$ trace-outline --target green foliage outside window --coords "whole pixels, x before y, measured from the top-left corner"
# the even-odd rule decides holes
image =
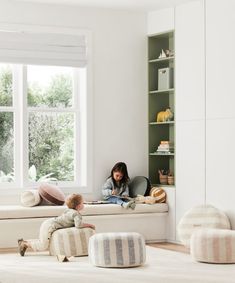
[[[47,178],[51,180],[70,181],[74,181],[74,114],[70,113],[48,113],[37,111],[39,112],[31,112],[29,116],[29,126],[28,130],[29,134],[29,178],[33,181],[38,181]],[[48,107],[56,107],[63,108],[72,106],[72,81],[71,77],[63,74],[54,76],[51,81],[48,87],[43,89],[39,85],[33,84],[28,86],[28,106],[33,107],[45,106]],[[5,149],[9,148],[13,146],[13,139],[12,135],[13,127],[13,120],[7,111],[0,113],[0,149],[5,146]],[[6,68],[5,72],[1,72],[0,81],[0,106],[11,105],[12,81],[11,73]],[[13,171],[13,160],[6,161],[10,158],[7,150],[0,150],[0,183],[2,175],[2,182],[9,173],[9,181]]]

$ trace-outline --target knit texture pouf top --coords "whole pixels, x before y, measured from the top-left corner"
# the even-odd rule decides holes
[[[126,267],[132,267],[142,265],[145,261],[145,241],[142,235],[138,233],[130,232],[118,232],[116,233],[99,233],[94,235],[90,238],[89,245],[89,255],[90,261],[93,265],[103,267],[117,267],[121,268]]]
[[[80,229],[73,227],[69,228],[66,228],[57,230],[53,233],[51,238],[49,250],[51,255],[55,255],[76,256],[81,256],[88,255],[88,247],[89,239],[95,232],[93,229],[89,228],[84,228]]]
[[[193,258],[197,261],[211,263],[223,263],[221,264],[230,263],[235,263],[235,231],[231,230],[221,229],[208,229],[204,228],[202,229],[198,229],[192,234],[190,247],[190,251]]]
[[[196,229],[201,228],[212,228],[227,229],[231,229],[229,220],[225,213],[217,208],[216,208],[211,205],[199,205],[201,206],[196,206],[192,208],[187,212],[185,214],[181,219],[178,225],[178,234],[181,241],[184,245],[189,247],[190,245],[190,239],[192,234]]]

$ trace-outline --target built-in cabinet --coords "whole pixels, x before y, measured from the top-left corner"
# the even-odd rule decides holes
[[[195,0],[195,1],[174,7],[174,16],[170,8],[169,13],[158,11],[149,18],[149,37],[155,37],[154,33],[167,33],[167,29],[158,28],[171,25],[174,31],[175,57],[174,70],[175,68],[174,103],[175,152],[174,159],[175,181],[175,190],[167,189],[170,205],[169,213],[171,221],[168,225],[170,235],[168,239],[174,240],[174,233],[177,229],[177,225],[184,213],[194,206],[207,203],[213,205],[226,212],[230,219],[233,229],[235,229],[234,188],[230,177],[235,157],[234,153],[231,149],[235,141],[234,95],[232,91],[234,82],[233,71],[235,58],[230,55],[235,46],[235,20],[234,16],[235,8],[235,2],[230,0]],[[155,173],[151,170],[155,163],[150,158],[150,176]],[[149,140],[151,149],[152,134],[150,130]],[[171,225],[174,221],[174,211],[175,212],[175,231]],[[172,26],[172,16],[174,20],[174,26]],[[225,60],[225,56],[229,56],[229,60]]]
[[[174,52],[174,31],[153,35],[148,37],[148,109],[149,147],[149,178],[153,186],[170,186],[174,185],[175,165],[174,157],[175,153],[175,125],[174,116],[175,112],[174,101],[174,63],[175,59]]]
[[[175,117],[176,123],[176,128],[175,132],[177,149],[176,147],[175,169],[176,179],[176,227],[183,215],[191,208],[196,205],[200,205],[205,203],[206,160],[205,157],[205,134],[206,130],[205,119],[205,52],[204,29],[204,18],[203,5],[202,1],[196,1],[191,3],[180,5],[175,8],[175,51],[177,59],[175,63],[175,103],[176,113]]]

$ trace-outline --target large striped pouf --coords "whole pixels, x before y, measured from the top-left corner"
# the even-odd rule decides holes
[[[51,238],[50,241],[49,250],[51,255],[55,255],[76,256],[81,256],[88,255],[88,246],[89,238],[96,233],[95,232],[94,230],[90,228],[86,228],[78,229],[74,227],[70,227],[72,228],[66,228],[57,230],[53,233]]]
[[[197,261],[211,263],[235,263],[235,231],[231,230],[221,229],[207,229],[198,229],[192,234],[190,246],[190,251],[193,258]]]
[[[91,263],[96,266],[103,267],[120,267],[118,268],[139,266],[145,263],[145,241],[142,235],[138,233],[130,232],[118,232],[116,233],[99,233],[94,235],[90,238],[89,245],[89,258]]]
[[[196,230],[194,229],[203,228],[212,228],[227,229],[231,229],[229,220],[225,213],[216,208],[211,205],[202,205],[194,207],[187,212],[185,214],[181,219],[178,225],[178,232],[179,238],[184,245],[188,247],[190,246],[190,240],[192,233]]]

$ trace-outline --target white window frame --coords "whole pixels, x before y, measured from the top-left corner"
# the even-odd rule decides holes
[[[58,185],[67,193],[75,192],[86,193],[90,193],[93,191],[92,186],[93,173],[92,158],[93,154],[92,121],[92,115],[93,111],[92,102],[92,70],[91,66],[92,58],[91,46],[92,40],[92,36],[91,31],[85,30],[79,30],[71,28],[63,28],[53,27],[16,25],[1,24],[0,27],[9,28],[18,28],[19,30],[23,29],[28,31],[64,33],[76,35],[85,35],[86,39],[87,53],[87,64],[85,70],[78,70],[82,76],[86,76],[86,85],[76,79],[74,82],[75,93],[78,89],[84,93],[78,96],[84,98],[78,102],[78,98],[74,95],[74,107],[61,110],[61,112],[76,112],[77,118],[75,122],[75,142],[75,154],[80,153],[75,168],[75,172],[79,172],[80,174],[81,181],[69,182],[62,182],[58,181]],[[33,183],[28,181],[28,151],[28,112],[35,109],[27,107],[27,91],[26,72],[26,68],[23,66],[22,71],[14,72],[13,75],[19,74],[20,78],[15,77],[13,87],[14,97],[13,99],[13,107],[0,107],[0,109],[5,111],[9,110],[14,112],[14,135],[15,145],[14,149],[15,163],[15,182],[0,183],[0,196],[2,193],[7,194],[17,193],[15,191],[21,191],[26,188],[34,188],[38,186],[38,182]],[[54,109],[44,109],[48,112]],[[75,173],[76,179],[79,175]],[[56,109],[56,112],[60,112],[60,110]],[[24,99],[18,99],[23,96]],[[42,108],[37,110],[41,112]],[[19,145],[15,146],[18,141]],[[80,133],[78,138],[78,133]]]

